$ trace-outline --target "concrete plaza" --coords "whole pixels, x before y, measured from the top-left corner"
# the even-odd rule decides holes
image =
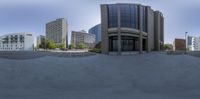
[[[149,54],[145,54],[125,55],[121,56],[113,55],[109,56],[105,55],[94,55],[83,57],[57,57],[50,55],[46,55],[29,59],[22,59],[20,60],[4,58],[0,58],[0,99],[200,99],[200,58],[187,55],[170,55],[151,53]]]

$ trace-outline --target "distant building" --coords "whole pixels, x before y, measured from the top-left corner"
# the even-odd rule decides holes
[[[186,48],[185,39],[175,39],[173,43],[173,50],[176,51],[184,51]]]
[[[89,48],[93,48],[95,45],[95,35],[93,34],[86,33],[86,31],[72,31],[71,38],[71,43],[75,44],[75,46],[78,46],[82,43],[86,45],[88,49]]]
[[[40,34],[37,38],[37,46],[40,48],[45,48],[45,36],[41,35]]]
[[[67,30],[68,32],[68,26],[67,21],[63,18],[59,18],[61,19],[57,19],[54,21],[52,21],[46,24],[46,38],[50,40],[52,40],[57,44],[64,44],[64,47],[67,48],[68,44],[68,35]]]
[[[101,40],[101,24],[99,24],[95,26],[90,29],[89,28],[89,33],[94,34],[96,37],[96,43],[99,43]]]
[[[172,51],[173,49],[173,45],[171,44],[165,44],[168,48],[165,50]]]
[[[30,33],[14,33],[12,34],[8,34],[0,37],[0,51],[33,51],[34,47],[33,39],[33,35]]]
[[[102,49],[102,53],[107,54],[109,54],[109,52],[114,52],[120,54],[123,52],[133,52],[137,51],[141,53],[144,51],[148,52],[153,51],[159,51],[163,49],[164,39],[164,17],[161,11],[154,11],[150,6],[140,5],[142,4],[122,3],[118,3],[116,4],[102,4],[101,7],[101,21]]]
[[[187,41],[187,49],[190,51],[200,51],[200,37],[188,36]]]

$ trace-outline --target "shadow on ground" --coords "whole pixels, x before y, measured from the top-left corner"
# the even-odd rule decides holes
[[[62,52],[35,52],[27,51],[19,52],[21,51],[15,52],[16,51],[11,52],[7,51],[3,52],[5,51],[2,52],[1,50],[0,54],[0,58],[11,59],[22,60],[27,59],[31,59],[43,57],[47,56],[58,57],[68,58],[69,57],[80,57],[91,56],[95,55],[95,53],[85,52],[73,52],[75,53],[71,52],[66,52],[68,53]]]

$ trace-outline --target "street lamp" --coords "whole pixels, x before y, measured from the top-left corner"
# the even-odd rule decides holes
[[[187,52],[187,43],[186,45],[187,41],[186,43],[187,39],[187,36],[188,32],[185,32],[185,55]]]

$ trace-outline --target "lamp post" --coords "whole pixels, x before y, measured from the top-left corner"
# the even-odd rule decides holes
[[[187,54],[187,36],[188,32],[185,32],[185,54]]]

